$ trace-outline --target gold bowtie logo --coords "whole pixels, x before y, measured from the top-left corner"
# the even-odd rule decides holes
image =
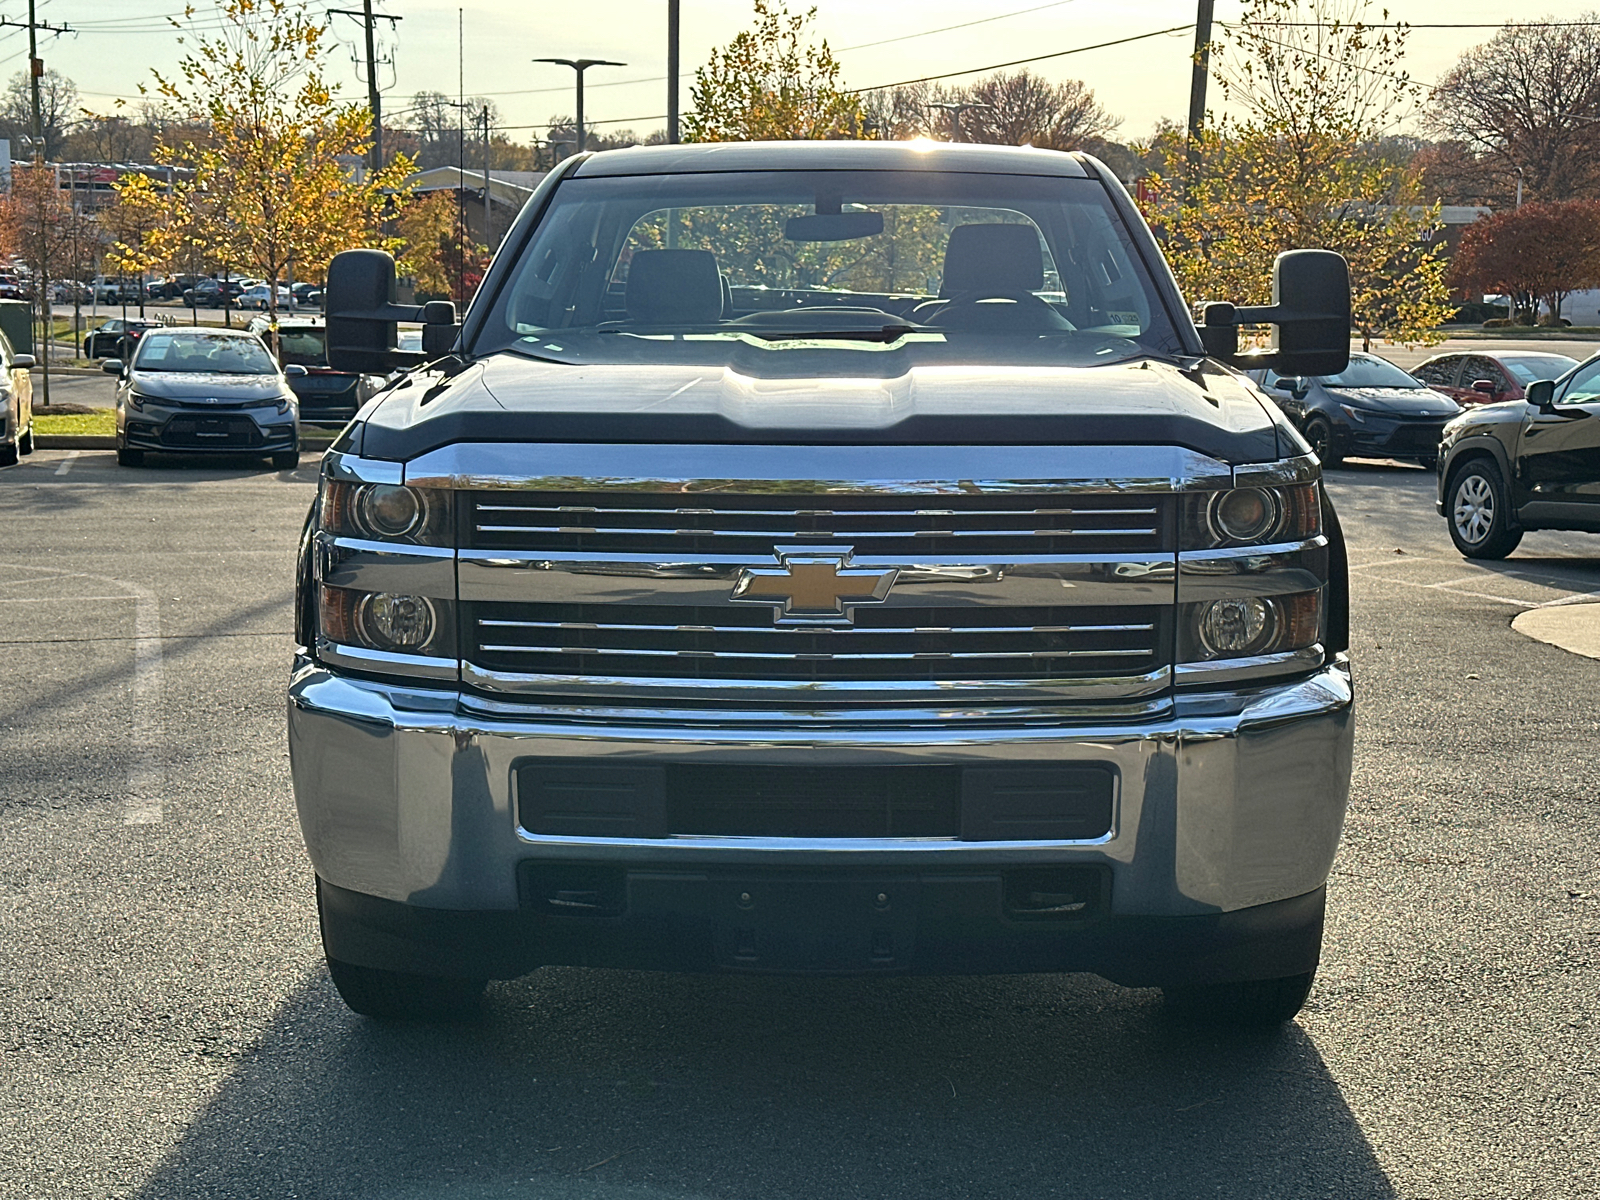
[[[850,624],[855,605],[883,602],[896,579],[897,570],[850,569],[851,550],[847,548],[834,552],[778,552],[779,568],[746,568],[742,570],[730,598],[735,602],[767,604],[774,609],[775,624]]]

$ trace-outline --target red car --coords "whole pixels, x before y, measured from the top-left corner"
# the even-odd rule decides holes
[[[1527,385],[1538,380],[1558,378],[1577,365],[1577,360],[1551,352],[1506,350],[1490,352],[1481,351],[1447,353],[1428,359],[1410,373],[1432,389],[1449,396],[1463,407],[1523,399]]]

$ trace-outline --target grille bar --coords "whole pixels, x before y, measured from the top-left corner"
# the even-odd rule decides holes
[[[1154,623],[1139,624],[1000,626],[873,626],[870,631],[875,634],[1038,633],[1134,632],[1154,630]],[[480,618],[477,625],[484,628],[509,628],[716,633],[751,633],[752,626],[597,623],[593,622],[516,620]],[[774,626],[769,632],[777,634],[808,635],[830,632],[826,628]]]
[[[701,658],[836,661],[905,661],[939,659],[1009,659],[1110,657],[1151,657],[1155,652],[1150,649],[1033,651],[944,651],[885,653],[785,652],[682,650],[544,646],[525,646],[483,643],[479,648],[496,653],[679,657]]]

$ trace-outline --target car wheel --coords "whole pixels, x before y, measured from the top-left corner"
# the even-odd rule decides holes
[[[30,424],[29,429],[18,438],[18,449],[20,454],[25,456],[33,454],[35,447],[33,430]]]
[[[18,461],[18,447],[16,443],[0,446],[0,467],[15,465]]]
[[[300,455],[297,450],[275,453],[271,455],[271,463],[274,468],[281,471],[294,470],[299,466]]]
[[[1300,1011],[1311,990],[1316,971],[1302,974],[1272,979],[1190,987],[1163,988],[1163,996],[1169,1010],[1182,1018],[1210,1025],[1236,1027],[1270,1027],[1287,1023]]]
[[[1446,515],[1451,538],[1459,552],[1470,559],[1503,559],[1515,549],[1522,537],[1522,530],[1510,527],[1510,504],[1499,470],[1491,460],[1481,458],[1471,460],[1453,472],[1446,489]]]
[[[1329,421],[1321,416],[1313,416],[1306,424],[1303,435],[1325,469],[1337,467],[1342,460],[1334,451],[1334,431]]]
[[[1436,472],[1439,459],[1435,456],[1425,456],[1417,459],[1417,463],[1425,470],[1431,472]]]
[[[116,452],[118,465],[128,467],[141,467],[144,463],[144,450],[119,447]]]
[[[487,980],[463,979],[419,975],[354,965],[329,958],[325,961],[333,984],[347,1007],[358,1014],[376,1019],[426,1021],[457,1021],[469,1019],[479,1014]]]

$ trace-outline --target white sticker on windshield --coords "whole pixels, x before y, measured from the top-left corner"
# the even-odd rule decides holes
[[[147,362],[164,360],[166,356],[171,343],[170,337],[157,336],[146,338],[144,346],[143,360]]]

